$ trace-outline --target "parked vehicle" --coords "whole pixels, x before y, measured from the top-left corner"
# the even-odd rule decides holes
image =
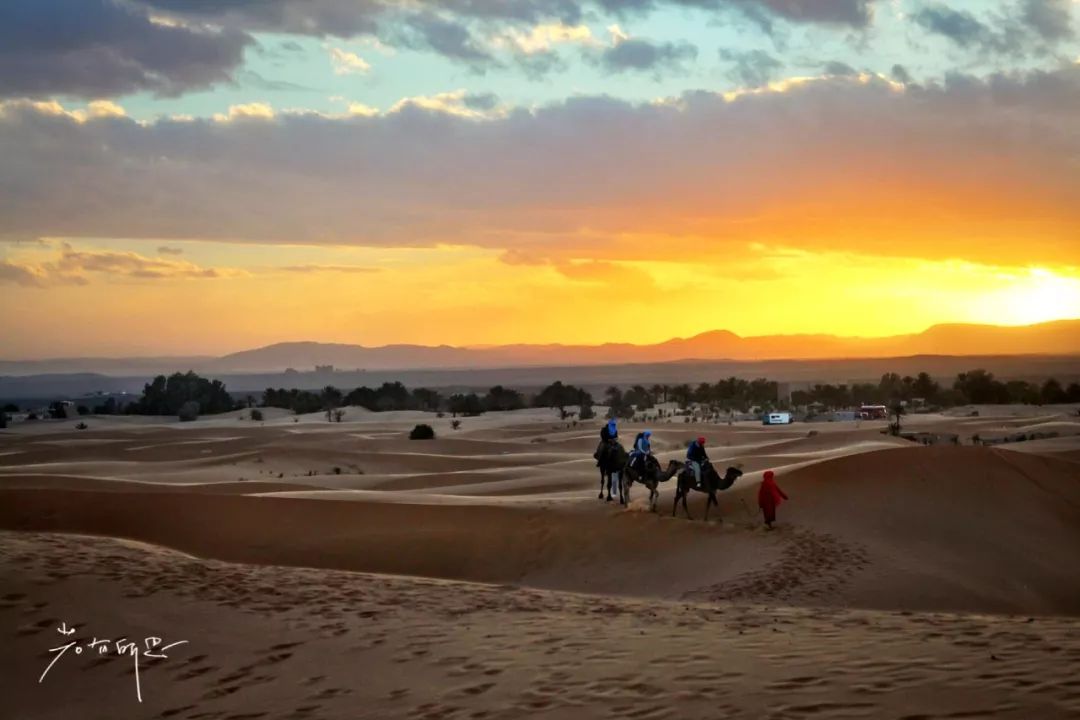
[[[763,424],[766,425],[791,424],[793,420],[792,414],[787,412],[774,412],[766,414],[763,418]]]
[[[860,407],[860,412],[864,419],[887,419],[889,414],[888,408],[884,405],[864,405]]]

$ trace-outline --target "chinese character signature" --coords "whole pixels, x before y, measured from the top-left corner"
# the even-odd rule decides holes
[[[138,701],[142,703],[141,684],[139,670],[139,657],[150,658],[167,659],[166,652],[172,648],[189,642],[185,640],[164,644],[162,638],[154,636],[144,638],[141,645],[137,642],[123,637],[117,640],[99,639],[95,636],[91,641],[83,644],[73,639],[65,644],[49,649],[49,653],[57,653],[38,679],[41,684],[55,664],[70,650],[76,655],[81,655],[84,651],[101,656],[109,655],[110,651],[117,657],[125,656],[132,657],[134,664],[136,692]],[[74,635],[76,629],[63,622],[57,630],[62,637],[68,638]]]

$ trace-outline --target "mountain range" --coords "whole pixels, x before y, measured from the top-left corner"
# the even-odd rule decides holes
[[[208,374],[252,372],[312,371],[315,366],[331,365],[340,370],[397,370],[498,368],[652,363],[697,360],[814,360],[844,358],[902,357],[916,355],[1080,355],[1080,318],[1022,326],[947,324],[933,326],[921,333],[872,338],[847,337],[819,334],[742,337],[724,329],[649,345],[610,343],[597,345],[523,344],[479,347],[408,345],[366,346],[312,342],[285,342],[220,356],[194,356],[127,358],[62,358],[35,360],[0,360],[0,375],[24,375],[54,373],[98,373],[108,375],[145,375],[191,369]]]

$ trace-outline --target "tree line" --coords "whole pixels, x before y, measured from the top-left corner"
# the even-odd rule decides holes
[[[262,406],[289,409],[297,414],[325,411],[330,419],[334,419],[332,411],[344,406],[359,406],[374,412],[409,410],[450,413],[454,415],[474,416],[491,411],[505,411],[523,409],[530,406],[528,399],[519,391],[499,385],[492,387],[483,396],[473,392],[452,394],[447,396],[428,388],[416,388],[411,390],[399,382],[387,382],[377,388],[361,387],[345,393],[330,385],[317,392],[304,390],[268,388],[263,394]],[[532,407],[557,407],[563,410],[570,405],[588,406],[588,411],[581,411],[591,417],[592,397],[583,390],[557,382],[537,394],[532,400]]]
[[[519,391],[497,384],[482,395],[474,392],[445,395],[430,388],[408,388],[400,382],[387,382],[376,388],[362,387],[345,392],[330,385],[319,391],[268,388],[262,393],[261,406],[287,409],[297,414],[326,412],[328,419],[342,420],[341,407],[358,406],[374,412],[413,410],[468,416],[533,407],[557,408],[564,419],[570,415],[567,408],[577,408],[577,416],[584,420],[594,417],[592,394],[582,388],[556,381],[529,397]],[[958,374],[950,387],[943,386],[927,373],[903,377],[895,373],[885,373],[878,383],[820,384],[792,392],[790,406],[798,407],[817,405],[833,410],[867,404],[892,405],[920,400],[927,406],[948,407],[966,404],[1037,404],[1080,403],[1080,382],[1065,386],[1054,378],[1037,383],[1021,380],[1000,381],[983,368]],[[748,380],[732,377],[713,383],[642,386],[608,387],[603,394],[609,417],[628,418],[662,403],[674,403],[682,409],[695,405],[716,411],[745,412],[783,408],[789,404],[778,399],[778,383],[764,378]],[[124,407],[111,398],[93,410],[98,414],[182,415],[188,420],[199,414],[214,414],[254,406],[257,402],[252,395],[237,401],[221,381],[206,379],[192,372],[159,375],[145,385],[141,397]],[[14,406],[7,406],[5,412],[18,411]],[[89,411],[79,407],[80,415]]]
[[[893,404],[898,402],[911,403],[920,399],[926,406],[949,407],[968,404],[1051,404],[1080,402],[1080,384],[1074,382],[1065,387],[1053,377],[1039,384],[1021,380],[1000,381],[991,373],[982,368],[958,374],[950,387],[944,387],[924,371],[916,376],[901,376],[895,373],[885,373],[877,385],[871,383],[846,385],[818,384],[807,390],[794,391],[791,395],[791,404],[795,406],[822,405],[828,408],[852,407],[861,404]]]

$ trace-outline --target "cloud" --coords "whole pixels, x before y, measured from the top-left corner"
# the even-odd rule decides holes
[[[4,260],[0,260],[0,283],[7,283],[14,284],[26,287],[40,287],[45,285],[45,279],[42,273],[31,266],[22,265]]]
[[[329,49],[330,58],[334,68],[334,73],[339,75],[352,74],[363,74],[369,72],[371,68],[370,64],[358,55],[354,53],[335,47]]]
[[[559,274],[574,281],[617,288],[623,292],[651,292],[658,289],[653,277],[642,269],[624,264],[604,261],[584,260],[586,261],[565,261],[556,263],[554,267]]]
[[[433,12],[422,12],[408,18],[399,32],[397,40],[408,47],[421,50],[430,50],[451,59],[464,62],[478,69],[499,64],[474,36],[468,25],[454,18],[450,18]]]
[[[160,246],[156,249],[159,254],[168,255],[178,256],[183,254],[183,249],[166,246]]]
[[[281,272],[305,274],[322,273],[331,273],[364,274],[381,272],[380,268],[362,266],[340,265],[296,265],[294,266],[283,266],[271,269],[270,272]]]
[[[255,34],[353,39],[432,52],[481,72],[507,66],[489,50],[492,36],[514,51],[513,63],[533,76],[564,66],[553,46],[570,43],[589,44],[589,27],[582,21],[599,19],[605,14],[646,13],[656,9],[693,7],[720,18],[735,11],[747,15],[769,30],[777,18],[792,23],[822,23],[860,28],[870,24],[875,0],[528,0],[412,0],[406,4],[389,0],[46,0],[11,0],[0,4],[0,97],[48,97],[60,94],[86,98],[112,97],[143,91],[171,97],[236,80],[248,47],[270,54],[302,52],[303,46],[291,39],[276,40],[265,47],[255,40]],[[611,69],[637,69],[652,56],[659,62],[690,57],[687,44],[638,42],[611,54]],[[1049,0],[1031,1],[1031,22],[1051,33],[1055,15]],[[354,53],[334,58],[337,72],[364,72],[366,62]],[[271,83],[248,71],[243,80],[249,84]]]
[[[226,114],[217,113],[213,117],[214,121],[219,122],[229,122],[239,120],[270,120],[275,117],[275,113],[273,109],[269,104],[258,102],[252,102],[252,103],[240,104],[230,106]]]
[[[546,52],[561,44],[598,45],[588,25],[567,25],[559,22],[534,25],[525,32],[512,28],[495,37],[494,42],[496,46],[509,46],[521,53],[529,55]]]
[[[476,94],[470,93],[463,89],[429,96],[417,96],[405,98],[397,102],[388,110],[388,114],[404,113],[410,111],[417,111],[442,114],[475,120],[486,120],[502,117],[506,110],[499,105],[497,96],[489,93]]]
[[[123,278],[144,280],[208,278],[235,277],[245,275],[244,271],[216,268],[205,268],[186,261],[147,257],[131,252],[77,250],[65,242],[57,256],[43,261],[29,262],[0,261],[0,282],[9,282],[25,286],[40,287],[89,283],[88,275],[96,274],[113,278]]]
[[[1024,22],[1046,41],[1055,42],[1075,37],[1075,33],[1072,24],[1072,14],[1070,10],[1070,0],[1024,0],[1021,15]]]
[[[378,0],[200,0],[196,3],[189,0],[136,0],[142,5],[173,16],[233,27],[239,27],[252,32],[270,32],[321,37],[325,36],[346,38],[377,32],[379,19],[392,7],[391,3]]]
[[[242,61],[245,48],[254,41],[246,32],[234,29],[211,30],[183,24],[157,22],[140,6],[108,0],[9,0],[0,4],[0,97],[47,97],[60,94],[88,98],[99,98],[143,91],[172,96],[229,80]]]
[[[616,73],[635,71],[659,73],[663,69],[679,69],[684,62],[696,59],[698,52],[696,46],[685,42],[674,43],[670,42],[655,42],[642,38],[630,38],[621,40],[603,52],[600,57],[600,64],[609,72]]]
[[[874,75],[789,79],[745,93],[692,92],[659,102],[632,103],[606,97],[580,97],[530,110],[505,108],[494,98],[461,90],[406,99],[378,116],[233,113],[235,121],[161,119],[143,124],[126,117],[75,117],[62,106],[0,103],[0,233],[13,237],[146,238],[159,245],[173,239],[400,247],[467,245],[491,249],[517,261],[584,258],[603,261],[723,256],[749,241],[911,256],[1080,263],[1080,250],[1074,242],[1080,221],[1080,188],[1075,165],[1080,149],[1074,121],[1080,111],[1080,66],[1072,63],[1052,71],[998,74],[982,79],[954,73],[941,83],[904,85]]]
[[[407,5],[389,0],[265,0],[237,2],[233,0],[139,0],[146,4],[179,16],[241,26],[252,31],[269,31],[320,36],[351,37],[364,34],[376,34],[389,19],[402,18],[401,7],[418,8],[422,12],[435,11],[447,13],[463,20],[484,22],[509,21],[534,24],[545,21],[578,24],[586,14],[597,10],[618,13],[642,13],[665,7],[694,7],[710,12],[721,12],[729,9],[781,18],[795,23],[821,23],[864,27],[872,20],[874,0],[502,0],[495,2],[472,0],[415,0]]]
[[[914,22],[930,32],[943,36],[962,48],[997,54],[1018,54],[1023,50],[1025,38],[1023,33],[1015,23],[1007,22],[1003,23],[1001,28],[996,30],[966,10],[956,10],[943,4],[927,4],[911,16]]]
[[[829,61],[823,67],[823,71],[825,75],[836,76],[856,76],[860,73],[849,65],[841,61]]]
[[[763,50],[754,50],[743,52],[738,52],[725,49],[720,49],[719,54],[721,59],[733,62],[734,66],[729,74],[737,82],[743,86],[752,88],[767,85],[783,67],[784,64]]]
[[[642,12],[666,5],[694,7],[710,11],[721,11],[727,9],[736,9],[769,27],[773,18],[781,18],[787,21],[801,23],[820,23],[863,27],[869,24],[873,15],[874,0],[598,0],[598,5],[607,10],[618,12]]]

